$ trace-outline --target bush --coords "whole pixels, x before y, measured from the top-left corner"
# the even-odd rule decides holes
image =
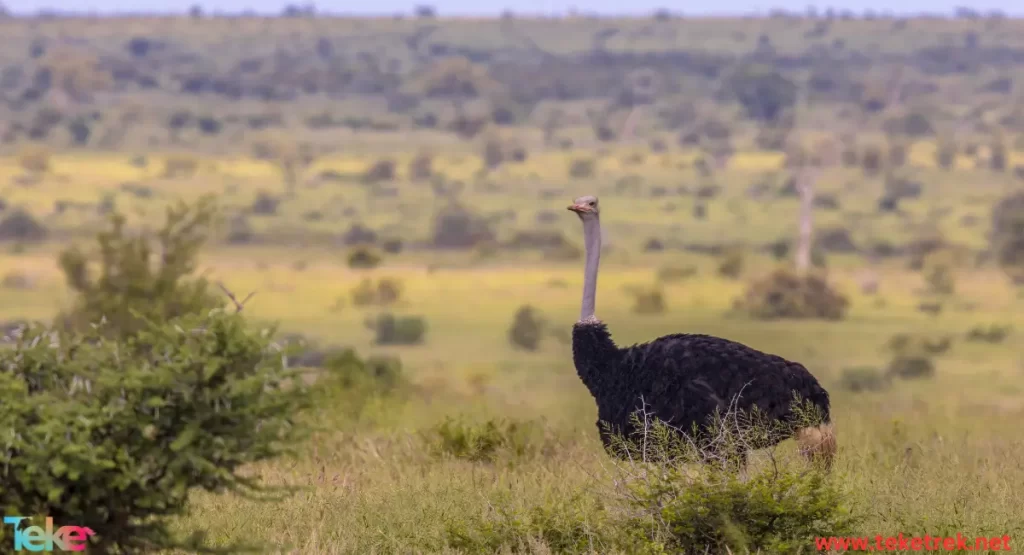
[[[938,295],[952,295],[955,291],[955,259],[952,253],[947,250],[935,250],[924,257],[922,272],[930,293]]]
[[[371,326],[375,333],[375,343],[379,345],[415,345],[423,342],[427,327],[425,319],[419,316],[397,317],[389,313],[383,313],[378,316]]]
[[[25,210],[18,208],[5,215],[0,221],[0,240],[33,241],[39,241],[45,239],[48,234],[47,229],[35,218]]]
[[[896,356],[890,363],[887,371],[888,375],[903,379],[921,379],[933,377],[935,373],[935,366],[931,359],[923,356]]]
[[[522,349],[528,351],[536,351],[539,347],[544,331],[544,321],[533,307],[526,305],[522,305],[517,311],[514,317],[512,325],[508,332],[508,338],[513,347]]]
[[[211,198],[204,198],[193,206],[184,203],[168,208],[165,224],[155,238],[146,233],[131,235],[125,230],[125,217],[117,212],[110,217],[110,228],[98,234],[99,266],[98,276],[93,277],[89,267],[89,255],[76,247],[65,250],[59,255],[59,263],[69,288],[77,294],[71,309],[58,316],[58,322],[68,330],[87,331],[102,320],[104,333],[113,336],[132,335],[138,328],[148,326],[147,322],[162,322],[189,314],[198,314],[224,305],[224,296],[219,292],[212,291],[204,278],[193,277],[199,252],[211,233],[216,217],[216,208]],[[151,260],[157,252],[158,263],[154,265]]]
[[[357,391],[362,394],[390,394],[407,385],[407,378],[403,372],[400,360],[393,357],[374,357],[364,360],[360,359],[352,349],[345,349],[327,355],[322,364],[324,371],[322,384],[328,392],[333,388]]]
[[[134,336],[115,341],[105,339],[102,326],[76,337],[39,328],[29,329],[12,349],[0,350],[0,429],[6,430],[0,454],[5,470],[0,502],[6,514],[71,516],[75,525],[86,526],[97,532],[89,552],[150,552],[179,545],[167,529],[171,518],[185,514],[191,490],[256,492],[260,486],[238,473],[242,466],[280,456],[299,436],[293,420],[306,405],[302,383],[284,366],[281,354],[268,343],[268,333],[249,330],[241,316],[215,311],[202,316],[193,315],[163,323],[141,321]],[[6,526],[0,529],[0,542],[7,546],[10,540]]]
[[[21,151],[18,156],[18,163],[26,171],[34,173],[45,173],[49,171],[51,166],[51,154],[49,150],[42,146],[30,146]]]
[[[882,149],[877,145],[872,144],[864,147],[860,161],[864,172],[868,175],[877,175],[881,170],[884,163]]]
[[[656,278],[660,283],[669,283],[683,281],[697,274],[698,270],[695,266],[686,266],[682,267],[672,266],[667,266],[659,269]]]
[[[717,271],[720,276],[731,279],[735,279],[739,278],[743,271],[745,260],[744,252],[741,248],[735,247],[727,250],[721,258]]]
[[[265,191],[259,191],[251,206],[251,210],[253,214],[262,215],[273,215],[277,213],[281,199]]]
[[[577,179],[587,179],[593,177],[595,170],[595,161],[588,158],[581,158],[573,161],[570,166],[569,173],[570,177]]]
[[[639,314],[657,314],[665,312],[666,305],[663,291],[657,286],[652,288],[636,288],[630,292],[634,299],[633,312]]]
[[[433,176],[433,156],[427,153],[419,153],[414,159],[410,161],[408,168],[408,172],[410,180],[420,181],[428,179]]]
[[[973,342],[1002,343],[1012,332],[1012,326],[1005,326],[993,324],[988,326],[977,326],[970,329],[966,335],[966,340]]]
[[[189,155],[171,155],[164,160],[163,177],[167,178],[190,177],[194,175],[198,170],[199,166],[199,160],[193,156]]]
[[[995,255],[998,264],[1014,282],[1024,283],[1024,193],[1016,193],[1000,200],[993,208],[991,218],[991,248]]]
[[[387,278],[383,278],[376,282],[376,285],[371,279],[367,278],[360,282],[360,284],[353,289],[351,293],[353,305],[362,306],[373,305],[384,306],[392,304],[396,302],[400,299],[402,291],[402,286],[401,282],[395,279]]]
[[[504,420],[489,420],[481,424],[469,423],[464,420],[449,418],[431,430],[428,436],[433,452],[439,456],[447,456],[479,462],[487,462],[495,460],[503,451],[513,456],[519,457],[528,454],[535,444],[530,437],[539,431],[533,423]]]
[[[845,494],[838,485],[841,481],[830,478],[824,467],[779,459],[772,448],[765,464],[749,464],[744,468],[730,464],[687,465],[688,461],[707,459],[709,455],[677,435],[661,422],[655,421],[643,427],[648,432],[631,442],[630,452],[637,453],[633,460],[658,460],[656,464],[645,463],[641,468],[628,467],[619,469],[619,492],[624,514],[618,539],[631,552],[664,553],[798,553],[811,537],[849,534],[858,522],[844,502]],[[726,414],[712,422],[712,435],[719,441],[742,448],[776,430],[765,421]],[[640,458],[639,453],[653,452],[655,456]]]
[[[453,203],[440,211],[435,217],[432,236],[434,246],[441,248],[469,248],[494,240],[495,234],[490,228],[486,219],[478,216],[459,204]]]
[[[469,553],[504,553],[503,549],[516,553],[538,551],[530,548],[541,544],[551,553],[583,553],[604,552],[602,548],[614,545],[605,536],[608,519],[600,503],[591,496],[577,494],[565,497],[560,497],[539,505],[522,507],[509,496],[489,502],[489,510],[484,514],[467,522],[449,522],[446,526],[445,542],[450,548]]]
[[[372,249],[367,247],[357,247],[350,252],[347,260],[347,264],[350,268],[357,269],[370,269],[375,268],[380,265],[383,258]]]
[[[887,375],[877,368],[871,367],[856,367],[843,369],[840,378],[841,387],[846,390],[853,392],[867,392],[880,391],[886,388],[889,384]]]
[[[394,179],[396,174],[395,161],[388,159],[384,159],[376,162],[369,168],[364,173],[362,177],[363,182],[368,183],[375,183],[383,181],[390,181]]]
[[[842,319],[845,315],[849,302],[845,297],[832,289],[823,277],[811,274],[800,276],[788,270],[780,269],[751,284],[743,298],[737,301],[736,308],[749,313],[752,317],[760,319],[811,318],[834,320]]]
[[[948,336],[938,336],[916,333],[899,333],[892,336],[886,344],[886,348],[897,357],[910,358],[929,357],[945,353],[953,346],[952,338]]]

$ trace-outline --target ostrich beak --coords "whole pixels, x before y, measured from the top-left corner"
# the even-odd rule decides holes
[[[588,212],[589,208],[584,205],[574,204],[567,207],[568,210],[575,212],[579,214],[580,213]]]

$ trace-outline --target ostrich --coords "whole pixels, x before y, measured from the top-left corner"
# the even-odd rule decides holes
[[[749,414],[755,408],[779,430],[754,441],[750,448],[766,448],[794,435],[804,457],[830,465],[837,446],[830,418],[828,393],[804,366],[726,339],[701,334],[670,334],[647,343],[621,348],[615,344],[605,324],[595,317],[595,297],[601,245],[600,210],[596,196],[584,196],[576,199],[567,209],[576,213],[583,224],[586,253],[584,283],[580,320],[573,326],[572,343],[574,363],[579,376],[597,402],[599,433],[604,446],[612,455],[624,458],[628,455],[614,448],[613,436],[620,435],[628,438],[636,432],[632,416],[640,409],[682,433],[695,428],[706,430],[714,415],[732,411]],[[817,408],[817,420],[807,425],[797,425],[793,407],[795,396]],[[734,453],[734,462],[744,463],[747,453]],[[706,444],[698,444],[712,452],[716,449]]]

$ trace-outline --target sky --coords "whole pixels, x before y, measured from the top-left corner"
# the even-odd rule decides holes
[[[497,15],[507,10],[517,13],[555,15],[564,14],[574,8],[581,13],[596,13],[604,15],[644,15],[664,7],[672,7],[673,11],[693,15],[719,15],[762,14],[773,8],[802,11],[811,4],[822,11],[829,7],[837,10],[851,10],[859,13],[868,10],[898,14],[930,13],[951,14],[957,6],[967,5],[980,12],[998,10],[1010,16],[1024,16],[1024,2],[1017,0],[863,0],[850,0],[816,4],[802,0],[681,0],[373,0],[323,0],[313,3],[320,11],[358,15],[388,15],[412,12],[415,5],[424,4],[435,7],[439,15]],[[34,0],[0,0],[11,12],[29,14],[42,10],[73,6],[72,11],[101,13],[140,12],[185,13],[193,4],[201,5],[207,13],[218,12],[239,13],[247,10],[269,14],[279,13],[286,4],[307,4],[307,0]]]

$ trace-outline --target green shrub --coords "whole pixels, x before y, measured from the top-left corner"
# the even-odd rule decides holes
[[[899,333],[892,336],[886,344],[886,348],[895,356],[911,358],[920,357],[929,357],[942,354],[948,351],[953,345],[952,337],[944,335],[932,335],[920,333]]]
[[[731,279],[736,279],[741,275],[744,267],[745,259],[744,253],[742,249],[737,247],[728,249],[722,256],[717,270],[719,275]]]
[[[935,366],[931,359],[923,356],[897,356],[890,362],[887,373],[891,376],[903,379],[922,379],[934,377],[935,372]]]
[[[780,431],[781,424],[756,413],[721,414],[708,426],[717,448],[713,453],[681,437],[660,421],[643,422],[638,414],[636,423],[647,432],[622,444],[632,453],[645,456],[633,460],[658,461],[620,469],[621,510],[627,515],[618,538],[641,553],[781,553],[796,552],[815,536],[842,535],[851,532],[858,521],[844,501],[847,495],[839,486],[841,479],[830,476],[825,467],[777,457],[774,449],[769,450],[768,459],[758,464],[681,464],[692,460],[715,461],[718,453],[727,453],[736,448],[745,449]],[[813,408],[794,399],[795,424],[809,423],[815,418]]]
[[[657,273],[657,281],[663,283],[667,283],[683,281],[696,275],[699,272],[695,266],[685,266],[681,267],[675,266],[667,266],[659,269]]]
[[[425,319],[419,316],[398,316],[388,313],[382,313],[372,324],[372,328],[375,332],[375,343],[379,345],[415,345],[423,342],[427,327]]]
[[[350,268],[357,269],[371,269],[381,265],[382,257],[369,247],[357,247],[351,251],[347,259],[347,263]]]
[[[739,473],[724,471],[714,466],[704,466],[694,469],[676,465],[660,468],[627,485],[635,515],[628,524],[634,545],[652,553],[782,553],[799,552],[813,537],[845,534],[852,531],[857,520],[845,506],[843,493],[821,470],[809,470],[787,465],[760,469],[744,480]]]
[[[508,332],[509,341],[514,347],[528,351],[536,351],[539,347],[542,338],[544,333],[544,321],[534,308],[528,305],[523,305],[517,311],[514,317],[512,325]]]
[[[594,159],[584,158],[580,158],[572,161],[569,171],[569,175],[573,178],[578,179],[587,179],[593,177],[596,165]]]
[[[846,390],[853,392],[868,392],[884,390],[889,384],[886,374],[874,367],[855,367],[843,369],[840,378],[841,387]]]
[[[659,314],[665,312],[666,305],[663,291],[659,288],[641,288],[631,292],[634,298],[633,312],[639,314]]]
[[[77,525],[90,527],[97,534],[90,552],[148,552],[180,544],[168,531],[169,518],[185,514],[191,490],[255,492],[260,489],[255,481],[238,473],[241,466],[282,455],[299,436],[294,420],[306,403],[301,380],[284,367],[281,354],[268,343],[268,333],[250,330],[239,315],[213,311],[201,316],[193,315],[163,323],[139,320],[132,336],[111,341],[100,326],[77,337],[36,327],[28,329],[13,348],[0,350],[0,460],[4,475],[0,504],[6,514],[68,516]],[[0,530],[0,545],[10,545],[9,526]]]
[[[110,217],[110,228],[98,234],[98,274],[94,277],[89,266],[90,254],[74,246],[59,255],[59,262],[69,288],[77,294],[71,309],[58,316],[57,322],[66,329],[85,332],[101,321],[107,322],[102,328],[108,337],[129,335],[141,327],[149,327],[147,322],[161,322],[185,315],[201,313],[224,305],[225,297],[218,291],[212,291],[209,284],[203,277],[194,277],[198,254],[210,235],[216,216],[216,209],[211,198],[204,198],[193,206],[181,203],[169,208],[164,226],[154,237],[145,233],[131,235],[125,228],[125,217],[117,212]],[[157,265],[151,262],[152,257],[158,259]]]
[[[374,357],[364,360],[360,359],[353,349],[345,349],[327,355],[323,362],[325,385],[335,385],[342,389],[357,389],[385,394],[393,392],[407,383],[407,379],[403,372],[400,360],[393,357]]]
[[[531,552],[531,544],[541,544],[553,553],[587,553],[602,552],[601,548],[614,546],[604,536],[607,531],[607,517],[600,504],[590,496],[578,494],[563,498],[556,498],[539,505],[523,507],[507,496],[490,501],[488,512],[467,522],[451,522],[446,525],[445,541],[450,548],[469,553],[500,553],[504,549],[510,549],[514,552]]]
[[[779,269],[766,277],[751,284],[744,296],[736,301],[736,308],[758,319],[809,318],[834,320],[843,319],[849,304],[845,297],[832,289],[824,278],[813,274],[801,276],[787,270]]]
[[[371,305],[386,306],[395,303],[401,298],[402,288],[402,284],[398,280],[389,278],[383,278],[376,282],[368,278],[364,278],[359,285],[352,289],[351,294],[353,304],[357,306],[366,306]]]
[[[17,208],[5,215],[0,221],[0,240],[31,241],[39,241],[45,239],[49,234],[47,228],[28,212],[21,208]]]
[[[946,250],[936,250],[925,255],[922,265],[922,273],[927,284],[929,292],[938,295],[952,295],[955,291],[955,259],[952,253]]]
[[[1009,336],[1012,331],[1012,326],[1007,326],[992,324],[988,326],[977,326],[970,329],[966,335],[966,340],[974,342],[1001,343]]]
[[[522,456],[528,454],[537,444],[532,440],[539,431],[535,424],[528,422],[492,419],[482,423],[468,422],[464,419],[448,418],[429,432],[428,441],[435,454],[473,461],[494,461],[502,452],[514,456]]]

